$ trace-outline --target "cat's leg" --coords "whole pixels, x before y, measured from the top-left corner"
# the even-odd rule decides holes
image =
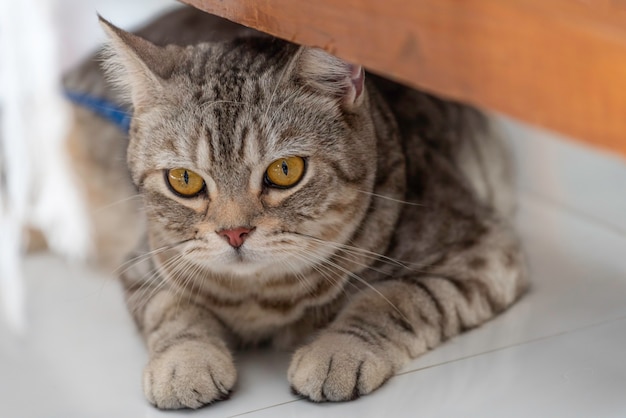
[[[525,265],[517,239],[507,227],[493,224],[491,228],[475,245],[442,257],[443,262],[427,273],[406,270],[396,276],[383,279],[354,297],[332,324],[310,343],[296,351],[288,371],[288,379],[294,391],[314,401],[343,401],[352,399],[375,390],[395,373],[410,359],[422,354],[462,331],[479,325],[505,309],[521,295],[526,287]]]
[[[236,370],[232,356],[226,344],[227,332],[220,322],[204,307],[194,303],[179,293],[165,286],[161,288],[156,284],[149,286],[133,278],[127,272],[122,278],[126,293],[127,302],[147,345],[150,360],[144,370],[143,387],[145,395],[151,403],[161,409],[196,408],[228,397],[236,381]],[[143,274],[135,277],[147,277]]]

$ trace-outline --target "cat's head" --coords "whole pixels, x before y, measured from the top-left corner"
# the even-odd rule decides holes
[[[109,73],[128,93],[134,109],[128,153],[128,161],[133,179],[144,197],[152,249],[170,247],[188,271],[201,269],[242,279],[301,274],[332,254],[354,234],[367,211],[376,169],[376,142],[362,68],[345,62],[318,49],[305,48],[267,37],[253,37],[186,47],[158,47],[145,40],[120,30],[105,22],[104,26],[111,38],[111,56],[108,61]],[[160,261],[166,270],[169,266],[164,256]]]

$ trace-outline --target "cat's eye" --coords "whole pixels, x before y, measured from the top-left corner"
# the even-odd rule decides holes
[[[292,156],[293,157],[281,158],[271,163],[267,169],[265,175],[265,181],[270,186],[280,188],[286,188],[294,186],[302,179],[305,171],[305,161],[302,157]]]
[[[190,170],[183,168],[174,168],[166,171],[166,180],[171,189],[177,194],[183,197],[189,198],[194,197],[200,193],[205,187],[205,183],[202,177],[198,174]]]

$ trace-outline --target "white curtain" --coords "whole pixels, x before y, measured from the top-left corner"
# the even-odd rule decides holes
[[[53,0],[1,0],[0,6],[0,294],[4,312],[11,326],[22,331],[25,325],[24,310],[24,294],[19,261],[25,245],[25,229],[28,225],[44,232],[51,249],[72,257],[83,257],[89,248],[87,227],[82,204],[67,167],[63,146],[70,120],[67,105],[62,96],[59,82],[61,73],[58,34],[54,24],[58,3]]]
[[[24,229],[29,225],[43,231],[51,250],[75,259],[85,258],[89,248],[89,236],[84,207],[67,164],[64,143],[71,122],[66,103],[62,96],[60,80],[61,73],[74,65],[105,39],[104,35],[97,22],[97,12],[124,28],[131,28],[158,12],[180,5],[174,0],[0,0],[0,320],[5,317],[14,329],[23,331],[26,325],[24,304],[27,299],[21,274],[21,266],[25,243]]]

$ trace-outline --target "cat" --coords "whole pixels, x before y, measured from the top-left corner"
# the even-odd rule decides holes
[[[98,257],[104,265],[118,265],[128,307],[147,346],[149,360],[143,375],[143,390],[149,402],[162,409],[197,408],[228,397],[237,378],[232,349],[266,343],[295,350],[286,376],[293,392],[315,402],[351,400],[376,390],[409,361],[461,332],[476,327],[508,308],[529,287],[524,256],[511,220],[515,210],[511,165],[508,154],[484,115],[469,106],[437,98],[377,76],[318,49],[295,45],[189,8],[182,8],[160,17],[133,35],[100,19],[110,39],[102,67],[95,56],[65,77],[65,88],[114,103],[133,118],[128,132],[81,104],[74,105],[75,125],[68,143],[94,217],[92,224]],[[125,202],[96,211],[107,202]]]

